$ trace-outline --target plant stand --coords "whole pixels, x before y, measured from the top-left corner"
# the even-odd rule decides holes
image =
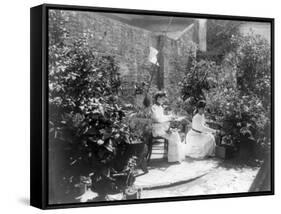
[[[234,146],[224,145],[217,145],[215,149],[215,153],[216,157],[223,159],[228,159],[233,158],[235,153],[235,149]]]

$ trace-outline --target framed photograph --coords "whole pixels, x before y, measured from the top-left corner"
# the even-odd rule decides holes
[[[31,170],[30,191],[31,205],[43,209],[158,202],[233,197],[269,195],[274,194],[274,18],[248,17],[157,11],[152,11],[61,5],[45,4],[31,8]]]

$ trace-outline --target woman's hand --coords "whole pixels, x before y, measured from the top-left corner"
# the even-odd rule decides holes
[[[168,121],[173,121],[174,120],[174,116],[172,115],[167,115]]]

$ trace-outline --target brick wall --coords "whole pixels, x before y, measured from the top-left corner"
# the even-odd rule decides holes
[[[195,31],[194,24],[185,30],[176,40],[170,38],[164,37],[164,41],[165,39],[163,51],[165,56],[164,71],[164,84],[165,88],[170,96],[171,97],[178,96],[179,91],[178,84],[183,78],[185,74],[183,71],[176,68],[177,67],[176,63],[187,64],[190,59],[189,57],[192,55],[195,56],[196,54],[196,49],[197,45],[194,41],[195,36],[194,34],[198,32]]]
[[[149,78],[149,72],[150,64],[148,60],[149,52],[149,47],[152,46],[160,50],[159,56],[158,56],[160,64],[160,73],[158,76],[158,81],[154,81],[154,84],[159,84],[166,88],[175,83],[170,79],[176,76],[180,79],[182,75],[177,75],[172,62],[175,57],[181,57],[188,52],[189,49],[194,46],[194,35],[196,32],[192,26],[181,34],[179,38],[175,40],[163,35],[159,36],[145,29],[139,28],[105,17],[98,13],[88,12],[64,11],[67,22],[66,27],[70,33],[70,38],[82,36],[80,35],[86,33],[91,36],[88,42],[91,48],[100,53],[115,55],[119,63],[122,79],[127,86],[129,95],[133,96],[133,86],[135,82],[140,82]]]

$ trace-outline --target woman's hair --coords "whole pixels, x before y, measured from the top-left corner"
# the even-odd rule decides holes
[[[201,108],[205,108],[206,104],[207,103],[203,100],[199,100],[196,105],[196,109],[194,110],[193,115],[197,114],[198,113],[198,109]]]
[[[161,97],[166,97],[166,93],[162,91],[158,92],[154,95],[154,99],[156,103],[157,101],[157,99]]]
[[[205,108],[206,104],[207,103],[203,100],[202,100],[198,101],[198,102],[196,106],[197,109],[201,108]]]

